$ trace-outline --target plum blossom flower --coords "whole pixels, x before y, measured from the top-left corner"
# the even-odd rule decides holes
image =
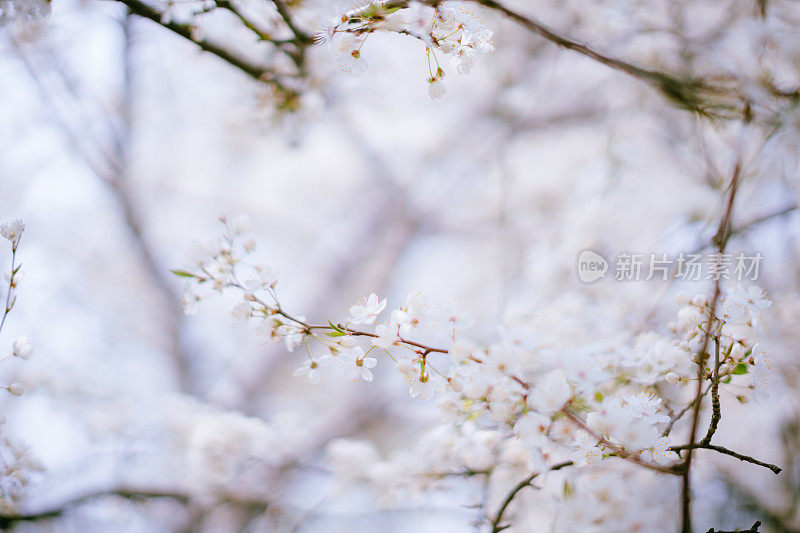
[[[489,54],[495,49],[491,42],[492,32],[485,28],[472,32],[463,32],[458,44],[454,48],[452,58],[453,64],[460,74],[465,75],[469,74],[476,63],[479,55],[485,55]]]
[[[670,418],[664,414],[658,413],[658,409],[662,402],[662,399],[648,393],[641,392],[633,395],[624,396],[625,407],[628,413],[635,419],[641,420],[646,423],[651,424],[664,423],[669,422]]]
[[[281,326],[278,330],[278,334],[283,335],[284,337],[284,344],[288,351],[292,352],[306,340],[306,334],[301,329],[289,326]],[[289,333],[286,331],[292,331]]]
[[[361,54],[361,48],[363,41],[350,34],[346,34],[341,36],[335,43],[335,59],[340,69],[345,72],[355,76],[359,76],[365,72],[367,65]]]
[[[249,319],[251,317],[252,309],[250,304],[246,302],[241,302],[236,305],[232,309],[231,313],[233,320],[233,326],[238,327],[246,323]]]
[[[247,292],[254,293],[269,288],[274,288],[278,280],[278,270],[272,267],[256,267],[255,272],[256,276],[244,282],[244,286]]]
[[[739,296],[741,300],[743,300],[747,308],[749,315],[754,319],[761,309],[769,308],[772,304],[772,302],[766,298],[765,293],[760,287],[753,285],[746,290],[740,288]]]
[[[300,367],[295,370],[293,374],[296,377],[302,377],[306,379],[308,383],[315,385],[320,383],[326,381],[329,377],[333,368],[334,358],[326,354],[317,360],[309,359]]]
[[[269,342],[279,342],[280,338],[278,331],[280,324],[274,317],[268,317],[259,322],[258,326],[256,328],[256,333],[261,343],[265,344]]]
[[[11,242],[15,248],[18,244],[21,236],[25,229],[25,225],[21,220],[17,219],[10,222],[0,225],[0,235]]]
[[[513,430],[515,435],[524,441],[537,445],[544,441],[551,422],[550,418],[544,416],[538,413],[533,412],[529,412],[522,416],[515,422]]]
[[[33,350],[26,337],[16,337],[12,342],[13,352],[13,356],[17,357],[21,359],[28,359],[33,355]]]
[[[444,309],[443,318],[447,325],[455,329],[468,329],[473,325],[474,320],[471,314],[465,309],[455,306]]]
[[[397,327],[393,327],[389,325],[384,325],[380,324],[376,326],[375,333],[378,336],[371,339],[373,346],[379,347],[384,349],[388,349],[400,341],[397,332]]]
[[[399,333],[401,337],[407,340],[413,336],[418,330],[424,326],[433,324],[437,322],[437,315],[429,309],[421,292],[417,291],[413,291],[409,293],[405,307],[392,312],[391,318],[393,323],[399,327]]]
[[[429,79],[428,92],[429,97],[433,100],[437,100],[445,96],[447,92],[447,88],[441,81],[434,79],[430,80]]]
[[[351,350],[344,352],[338,357],[340,368],[350,380],[357,381],[361,378],[370,383],[373,379],[373,374],[370,369],[376,366],[377,359],[370,357],[366,357],[363,348],[356,347]]]
[[[556,369],[547,374],[541,381],[534,386],[528,397],[529,401],[535,409],[542,413],[551,414],[563,408],[572,395],[572,390],[568,382],[562,369]]]
[[[380,313],[386,308],[387,300],[385,299],[379,301],[376,293],[372,293],[361,302],[350,307],[350,322],[354,324],[373,324]]]
[[[602,460],[603,457],[602,450],[598,445],[597,439],[585,431],[579,431],[575,437],[575,444],[577,449],[572,455],[574,463],[578,466],[582,466],[595,464]]]
[[[444,389],[445,382],[440,378],[427,372],[423,373],[416,372],[408,376],[409,391],[412,398],[427,399],[431,399]]]
[[[727,321],[735,320],[745,315],[747,311],[747,306],[746,301],[743,300],[740,293],[732,293],[724,297],[719,308],[716,313],[717,318]]]
[[[657,439],[653,445],[643,450],[641,453],[642,458],[646,460],[652,461],[660,465],[665,465],[671,462],[674,457],[673,452],[669,451],[670,445],[670,438],[666,436]]]

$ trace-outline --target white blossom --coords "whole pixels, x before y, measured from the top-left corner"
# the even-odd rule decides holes
[[[18,245],[20,239],[25,229],[25,224],[21,220],[17,219],[10,222],[0,225],[0,235],[11,242],[14,246]]]
[[[428,91],[429,97],[433,100],[437,100],[445,96],[447,92],[446,86],[441,81],[437,80],[429,81],[428,87]]]
[[[354,324],[373,324],[380,313],[386,308],[387,300],[385,299],[379,301],[376,293],[372,293],[361,302],[350,307],[350,322]]]
[[[315,385],[325,381],[329,378],[334,367],[335,362],[333,357],[326,355],[316,360],[312,359],[306,360],[303,365],[295,370],[293,374],[296,377],[302,377],[306,379],[308,383]]]
[[[340,369],[342,370],[347,378],[357,381],[361,378],[369,382],[373,381],[373,374],[370,369],[374,368],[377,363],[377,359],[365,356],[364,350],[358,346],[352,349],[341,353],[338,357]]]
[[[13,355],[21,359],[28,359],[33,355],[33,350],[26,337],[16,337],[12,342],[13,350]]]
[[[545,377],[535,384],[533,389],[530,393],[528,399],[533,408],[545,414],[551,414],[563,408],[572,395],[572,390],[564,375],[564,371],[560,369],[556,369],[547,374]]]

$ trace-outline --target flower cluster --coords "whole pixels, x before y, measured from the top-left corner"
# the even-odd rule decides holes
[[[0,444],[0,455],[2,466],[0,470],[0,512],[11,512],[15,510],[17,501],[23,496],[24,489],[29,483],[33,472],[42,470],[42,466],[29,456],[27,448],[5,437]],[[17,264],[17,253],[25,226],[21,220],[0,224],[0,235],[11,243],[11,266],[5,274],[7,285],[4,308],[0,320],[0,333],[5,325],[6,321],[16,302],[16,291],[22,278],[21,264]],[[11,353],[1,359],[15,358],[23,360],[29,359],[33,354],[33,350],[26,337],[16,337],[11,344]],[[13,382],[3,388],[15,397],[25,394],[25,386],[18,382]]]
[[[715,379],[726,385],[739,375],[750,374],[752,379],[749,385],[759,399],[766,397],[770,368],[765,349],[762,344],[751,340],[758,329],[760,311],[771,306],[771,301],[767,300],[762,289],[756,286],[744,287],[738,285],[726,288],[712,315],[708,298],[702,294],[690,299],[685,295],[678,295],[684,306],[679,313],[677,322],[670,325],[671,329],[681,337],[680,345],[687,353],[697,354],[707,338],[711,340],[716,362],[713,368],[707,368],[708,377],[716,373]],[[666,379],[671,385],[697,378],[676,370],[667,374]],[[695,356],[695,363],[705,364],[709,354],[699,354]]]
[[[186,476],[186,489],[200,498],[231,497],[239,490],[258,488],[264,489],[264,477],[270,472],[295,458],[299,448],[309,439],[309,431],[288,412],[268,423],[259,418],[246,416],[237,412],[216,408],[184,396],[177,396],[166,401],[167,425],[178,437],[178,449],[183,461],[183,470]]]
[[[685,391],[686,382],[707,381],[717,410],[718,389],[751,372],[753,389],[762,390],[769,368],[763,348],[750,337],[760,311],[770,305],[761,289],[736,287],[727,290],[713,311],[706,295],[678,296],[683,305],[670,333],[644,332],[622,346],[614,343],[570,347],[556,346],[537,341],[530,331],[500,328],[495,341],[479,344],[465,339],[462,332],[472,326],[472,317],[457,306],[431,306],[420,292],[411,291],[404,304],[381,319],[388,305],[374,293],[351,307],[348,319],[316,325],[287,313],[279,302],[275,269],[248,263],[245,258],[254,245],[245,235],[250,224],[221,217],[226,229],[218,246],[205,248],[207,256],[193,259],[194,269],[174,271],[189,280],[189,302],[197,302],[198,287],[206,285],[217,291],[236,289],[243,295],[232,311],[235,323],[257,321],[257,331],[265,340],[283,340],[290,351],[305,344],[308,358],[294,373],[317,385],[338,372],[353,380],[371,381],[381,353],[387,357],[408,386],[411,397],[438,400],[437,407],[446,423],[422,436],[414,447],[382,460],[369,443],[340,441],[331,448],[332,467],[346,478],[367,481],[398,497],[421,493],[450,475],[485,475],[506,480],[525,473],[545,473],[555,465],[602,466],[612,459],[664,474],[677,474],[681,447],[672,444],[670,432],[688,409],[676,410],[671,403]],[[703,347],[713,347],[713,364]],[[312,341],[323,353],[314,354]]]
[[[0,225],[0,236],[11,242],[11,266],[5,274],[5,279],[8,285],[5,297],[5,303],[0,323],[0,332],[5,324],[8,316],[16,303],[16,290],[22,278],[21,264],[17,264],[16,257],[21,238],[25,228],[24,223],[19,219]],[[11,354],[7,357],[14,357],[27,360],[33,355],[33,350],[26,337],[18,337],[13,340]],[[4,388],[13,396],[21,396],[25,391],[24,385],[20,383],[12,383]]]
[[[493,53],[492,31],[483,25],[477,15],[456,3],[450,2],[438,4],[432,7],[420,2],[407,2],[377,1],[336,15],[332,20],[319,22],[315,38],[316,43],[328,43],[334,51],[337,64],[341,70],[356,75],[361,75],[368,66],[361,52],[368,37],[379,30],[407,35],[418,39],[424,43],[428,67],[428,93],[433,100],[446,95],[446,89],[442,81],[446,74],[438,56],[450,55],[452,67],[463,75],[469,74],[481,56]]]

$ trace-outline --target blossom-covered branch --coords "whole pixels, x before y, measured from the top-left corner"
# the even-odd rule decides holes
[[[411,396],[424,399],[439,398],[439,409],[450,424],[444,432],[427,435],[408,457],[426,456],[426,461],[414,460],[412,469],[403,455],[382,462],[369,443],[340,441],[330,449],[333,470],[347,476],[381,486],[384,468],[394,472],[387,490],[428,489],[449,478],[440,472],[486,472],[489,477],[503,463],[494,458],[513,449],[523,457],[529,475],[511,489],[491,526],[498,528],[506,509],[520,490],[543,472],[573,466],[597,465],[613,458],[659,473],[685,477],[691,462],[677,454],[705,448],[780,472],[780,468],[703,440],[674,446],[669,435],[673,425],[685,411],[697,413],[704,391],[713,391],[715,419],[719,420],[718,388],[751,373],[753,390],[761,394],[770,369],[763,348],[740,332],[757,321],[759,312],[770,305],[759,288],[732,287],[710,302],[705,295],[678,298],[684,306],[670,330],[677,336],[672,341],[654,332],[642,334],[632,348],[587,347],[564,351],[536,343],[535,332],[500,329],[500,339],[483,347],[461,337],[474,321],[467,312],[457,306],[432,306],[416,291],[382,323],[379,319],[388,303],[374,294],[351,306],[348,320],[331,320],[321,325],[287,312],[278,297],[278,277],[276,269],[249,262],[257,244],[247,237],[253,226],[246,218],[221,217],[225,230],[217,243],[198,245],[186,268],[173,271],[188,282],[185,303],[190,311],[200,300],[215,292],[238,290],[243,298],[233,309],[234,326],[256,321],[256,332],[265,342],[282,340],[290,352],[304,345],[308,358],[294,373],[315,385],[341,375],[355,381],[373,381],[379,353],[384,353],[406,382]],[[660,387],[679,387],[696,380],[699,392],[680,413],[671,417],[663,412]],[[450,440],[486,447],[487,456],[452,454]],[[710,338],[719,349],[713,369],[705,370],[703,354]],[[352,460],[357,460],[384,464],[382,469],[354,467]],[[708,434],[713,436],[715,425],[713,419]],[[692,364],[700,368],[692,378]]]

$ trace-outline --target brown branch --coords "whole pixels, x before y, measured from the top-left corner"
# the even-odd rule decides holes
[[[295,95],[294,91],[286,87],[276,74],[266,67],[241,56],[219,45],[204,39],[195,37],[195,29],[192,25],[165,20],[162,12],[140,0],[115,0],[127,6],[131,13],[150,20],[195,44],[203,50],[216,56],[256,80],[270,84],[276,89],[288,95]]]
[[[704,396],[709,392],[711,388],[711,384],[709,384],[699,397],[695,397],[690,403],[673,417],[672,418],[667,426],[662,433],[662,436],[668,436],[672,429],[675,423],[683,417],[686,413],[692,409],[697,402],[701,401]]]
[[[184,493],[164,490],[117,488],[119,489],[101,490],[85,494],[51,508],[40,511],[25,513],[10,513],[0,514],[0,528],[6,529],[20,522],[32,522],[56,518],[62,515],[70,509],[97,499],[108,497],[117,497],[129,500],[171,499],[186,505],[191,499],[189,495]]]
[[[666,98],[676,105],[707,117],[722,117],[730,114],[739,118],[747,107],[740,96],[725,88],[712,86],[698,79],[682,78],[672,74],[644,68],[623,60],[603,53],[586,44],[560,34],[535,18],[521,13],[495,0],[470,0],[475,3],[502,14],[545,39],[561,47],[578,53],[593,60],[645,82],[659,90]],[[713,96],[735,97],[736,103],[711,102]]]
[[[720,343],[719,338],[715,338],[715,350],[714,367],[711,379],[712,414],[712,415],[706,435],[701,441],[701,445],[709,445],[721,419],[721,412],[719,394],[719,380],[720,358]]]
[[[756,521],[749,529],[745,530],[727,531],[718,530],[711,528],[705,533],[759,533],[758,530],[761,525],[761,521]]]
[[[267,31],[260,28],[251,20],[235,5],[229,0],[213,0],[217,7],[228,11],[236,17],[244,26],[257,35],[260,40],[265,41],[274,41]]]
[[[496,533],[509,527],[509,524],[501,525],[505,512],[518,493],[525,488],[531,485],[534,479],[540,475],[540,473],[533,473],[513,487],[511,491],[506,496],[500,506],[494,517],[490,522],[492,529],[492,533]],[[546,472],[556,471],[574,464],[571,460],[556,464]]]
[[[299,28],[294,21],[290,11],[288,7],[283,0],[271,0],[284,22],[297,39],[299,45],[305,44],[306,45],[313,43],[313,38],[308,34]]]
[[[589,427],[583,420],[570,411],[566,407],[560,411],[576,425],[596,439],[598,444],[613,450],[613,456],[615,456],[638,465],[661,473],[678,475],[681,470],[673,466],[663,466],[647,462],[643,460],[637,455],[628,451],[623,447],[607,440]]]
[[[715,280],[713,295],[709,307],[709,316],[706,326],[702,345],[697,354],[697,390],[692,411],[692,418],[690,435],[686,457],[681,468],[682,474],[681,508],[682,520],[682,533],[692,533],[691,514],[691,497],[690,476],[694,445],[697,435],[704,379],[704,360],[710,338],[709,334],[715,319],[715,310],[721,291],[720,278]],[[720,255],[719,261],[730,236],[730,228],[735,198],[741,173],[741,163],[737,162],[734,168],[729,190],[726,208],[713,241]]]
[[[754,458],[731,450],[721,446],[706,444],[701,442],[691,445],[682,445],[670,447],[670,450],[675,451],[701,449],[706,449],[715,451],[719,453],[733,457],[741,461],[750,463],[767,468],[777,475],[782,471],[782,468],[776,465],[759,460]]]

